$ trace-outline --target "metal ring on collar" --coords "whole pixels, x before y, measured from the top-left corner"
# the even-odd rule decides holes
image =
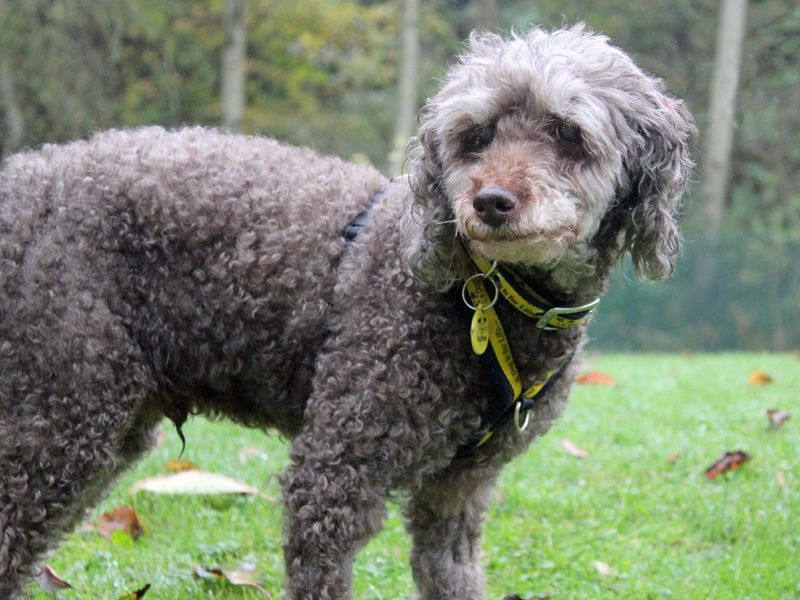
[[[522,404],[521,400],[516,403],[514,418],[514,423],[517,431],[522,432],[526,430],[529,424],[530,419],[532,410],[532,408],[525,412],[524,422],[520,425],[520,415]]]
[[[499,286],[490,275],[493,273],[496,263],[494,263],[492,268],[486,274],[482,273],[477,273],[466,279],[462,287],[462,298],[467,307],[476,312],[479,308],[482,310],[487,310],[495,305],[499,297]],[[492,301],[486,306],[476,307],[468,300],[467,287],[469,282],[476,278],[482,278],[491,282],[494,287],[494,295]]]

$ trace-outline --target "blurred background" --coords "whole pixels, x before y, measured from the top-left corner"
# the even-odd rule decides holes
[[[694,148],[698,166],[684,212],[686,247],[675,276],[665,284],[636,283],[629,266],[623,264],[591,330],[594,349],[685,351],[738,349],[782,351],[800,348],[800,134],[800,5],[794,0],[675,0],[645,3],[638,0],[390,0],[0,0],[0,153],[85,136],[98,129],[155,124],[170,126],[200,123],[271,136],[357,161],[369,161],[391,176],[403,170],[403,150],[414,131],[416,113],[473,28],[523,31],[532,25],[555,27],[583,21],[629,51],[644,69],[666,80],[669,92],[686,100],[701,129]]]

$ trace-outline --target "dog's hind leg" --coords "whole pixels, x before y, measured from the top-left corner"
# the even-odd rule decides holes
[[[484,576],[479,562],[481,531],[484,513],[489,503],[491,489],[495,479],[495,471],[480,472],[471,468],[460,469],[455,465],[448,470],[425,482],[422,487],[412,498],[405,511],[413,544],[410,556],[414,579],[423,600],[480,600],[484,598]]]
[[[96,322],[62,336],[51,329],[45,342],[18,346],[16,356],[0,359],[0,370],[4,376],[0,391],[0,403],[5,411],[0,424],[0,599],[16,598],[43,553],[76,524],[88,506],[96,502],[115,476],[147,447],[146,437],[154,422],[142,417],[140,411],[150,387],[130,344],[123,342],[124,328],[105,323],[98,332]]]

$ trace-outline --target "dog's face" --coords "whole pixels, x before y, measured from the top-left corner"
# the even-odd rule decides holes
[[[670,273],[680,242],[674,218],[691,168],[687,145],[694,125],[681,103],[663,94],[659,81],[641,72],[624,52],[610,45],[604,37],[589,33],[579,27],[551,33],[538,30],[507,41],[495,35],[472,35],[469,51],[449,73],[440,92],[423,108],[419,138],[422,159],[413,164],[426,176],[438,179],[437,194],[449,204],[458,231],[486,258],[532,266],[550,267],[564,261],[586,262],[599,244],[615,244],[617,253],[629,249],[640,274],[656,279]]]

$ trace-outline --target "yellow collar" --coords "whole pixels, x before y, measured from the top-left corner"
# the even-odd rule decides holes
[[[600,301],[599,297],[589,303],[574,307],[560,307],[552,306],[537,293],[523,280],[510,269],[506,272],[523,293],[518,292],[499,268],[496,261],[492,263],[472,251],[469,244],[465,242],[464,246],[473,263],[477,266],[480,272],[468,277],[467,281],[478,279],[487,280],[493,284],[495,291],[500,293],[515,309],[527,316],[536,320],[536,326],[541,329],[550,330],[571,328],[580,325],[583,321],[596,307]],[[465,283],[462,293],[466,303],[466,296],[463,292],[473,286]]]

